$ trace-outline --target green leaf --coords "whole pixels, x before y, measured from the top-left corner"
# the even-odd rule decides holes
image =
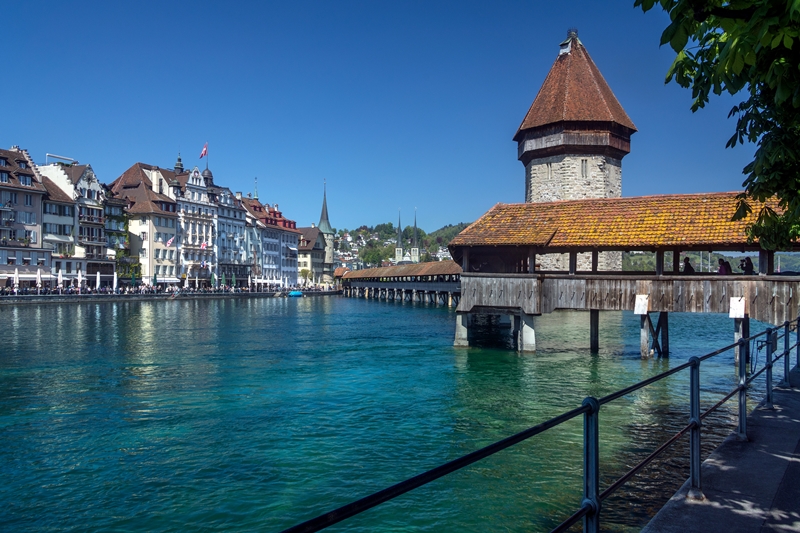
[[[782,39],[783,35],[780,33],[774,37],[771,43],[771,48],[773,49],[777,47],[780,43]]]
[[[791,49],[792,48],[793,40],[788,34],[785,34],[784,37],[783,41],[784,45],[787,49]]]

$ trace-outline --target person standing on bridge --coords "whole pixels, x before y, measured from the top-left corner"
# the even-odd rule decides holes
[[[693,267],[690,263],[690,259],[687,255],[682,262],[684,263],[683,272],[685,274],[693,274],[695,273],[695,269]]]

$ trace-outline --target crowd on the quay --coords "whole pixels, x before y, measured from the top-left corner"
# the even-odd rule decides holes
[[[148,285],[144,284],[136,285],[125,284],[117,288],[102,286],[98,288],[88,286],[80,287],[73,285],[65,287],[52,287],[46,284],[42,287],[31,286],[17,287],[9,285],[0,288],[0,296],[62,295],[152,295],[213,294],[233,293],[237,294],[258,293],[287,293],[292,291],[313,292],[323,292],[336,290],[332,288],[323,286],[282,286],[278,284],[271,284],[255,285],[251,287],[243,286],[236,287],[228,285],[213,287],[209,286],[193,287],[185,287],[177,285]]]

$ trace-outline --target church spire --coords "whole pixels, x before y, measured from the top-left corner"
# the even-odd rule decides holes
[[[323,199],[322,210],[320,218],[318,225],[319,230],[323,233],[328,234],[332,234],[334,233],[329,221],[328,217],[328,213],[326,195],[326,183],[324,180],[324,186]]]
[[[181,157],[179,151],[178,155],[177,160],[174,167],[174,170],[176,174],[180,174],[184,172],[184,166],[183,166]]]

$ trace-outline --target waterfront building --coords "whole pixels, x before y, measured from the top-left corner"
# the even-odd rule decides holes
[[[279,209],[278,204],[271,205],[262,203],[258,200],[257,193],[252,197],[242,198],[242,204],[246,210],[249,236],[249,248],[257,254],[255,262],[261,270],[259,276],[268,282],[291,286],[297,284],[299,259],[298,251],[301,232],[297,229],[295,221],[287,219]]]
[[[238,191],[235,196],[232,191],[225,187],[216,187],[214,193],[217,200],[218,223],[217,257],[218,261],[217,276],[226,275],[226,284],[234,285],[233,280],[237,281],[236,286],[246,286],[248,278],[253,272],[252,268],[254,256],[248,248],[246,240],[246,210],[242,204],[242,194]]]
[[[325,270],[326,246],[325,234],[318,228],[313,223],[311,227],[299,228],[302,233],[300,237],[298,248],[298,273],[302,270],[308,270],[309,281],[313,283],[319,283],[323,282]]]
[[[201,172],[197,166],[192,171],[174,174],[174,180],[170,182],[170,193],[177,203],[179,220],[177,244],[178,248],[180,275],[182,279],[196,280],[199,285],[211,286],[213,272],[217,272],[218,205],[212,172],[207,168]],[[182,164],[176,164],[176,168],[182,169]]]
[[[514,137],[518,145],[518,158],[525,167],[525,201],[530,203],[591,198],[612,198],[621,196],[622,158],[630,152],[630,136],[637,131],[578,37],[577,30],[570,30],[566,40],[561,43],[559,53],[543,84]],[[538,257],[542,270],[562,270],[567,268],[568,258],[562,254],[551,254]],[[600,270],[621,270],[621,252],[602,252],[599,258]],[[591,268],[591,256],[582,253],[578,258],[578,269]]]
[[[115,264],[113,256],[109,257],[105,232],[106,223],[105,216],[105,207],[106,189],[96,176],[91,166],[74,163],[59,163],[39,166],[40,173],[70,198],[74,199],[74,210],[77,215],[77,230],[74,241],[71,245],[73,252],[72,261],[76,271],[82,273],[88,285],[95,286],[97,272],[101,277],[101,284],[110,285],[113,280]]]
[[[71,282],[76,278],[78,269],[74,258],[75,252],[75,230],[77,223],[76,203],[72,196],[67,194],[50,179],[43,175],[42,182],[47,192],[43,200],[43,208],[42,219],[43,227],[42,232],[43,246],[51,249],[52,262],[50,266],[52,274],[56,275],[61,272],[63,281]]]
[[[21,287],[35,284],[37,269],[43,276],[50,277],[51,251],[43,246],[41,238],[42,230],[41,219],[43,198],[47,194],[37,167],[26,150],[14,146],[9,150],[0,150],[0,276],[2,283],[11,285],[10,279],[17,272]]]
[[[142,163],[136,163],[109,185],[110,195],[127,203],[129,246],[128,259],[124,262],[130,271],[146,284],[178,284],[178,269],[176,248],[178,219],[177,204],[167,193],[169,183],[176,179],[173,171]]]
[[[106,242],[108,257],[113,259],[116,263],[116,268],[119,275],[130,275],[128,258],[129,254],[128,220],[127,213],[128,202],[124,199],[115,197],[107,193],[104,206],[105,214],[105,220]]]

